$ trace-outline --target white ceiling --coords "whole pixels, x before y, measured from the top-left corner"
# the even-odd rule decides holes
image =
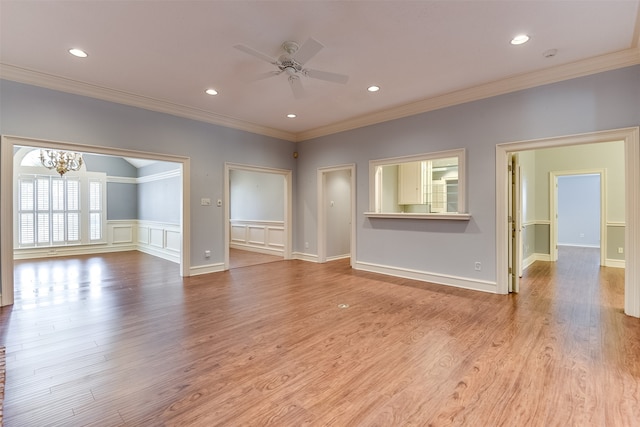
[[[136,1],[0,1],[0,76],[9,79],[139,106],[291,140],[300,140],[495,94],[613,68],[640,63],[640,0],[562,1],[482,1]],[[342,85],[309,78],[302,80],[308,96],[302,100],[294,99],[285,74],[252,82],[254,76],[276,69],[271,65],[232,47],[239,43],[276,58],[284,41],[291,40],[301,43],[311,37],[326,46],[305,65],[311,68],[350,75],[349,83]],[[521,32],[530,35],[531,40],[522,46],[510,46],[510,39]],[[87,50],[89,57],[81,60],[66,52],[74,46]],[[207,96],[203,91],[212,86],[220,92],[217,96]],[[373,95],[365,89],[374,83],[382,89]],[[542,52],[557,48],[557,55],[546,59]],[[299,116],[293,120],[285,117],[291,111]]]

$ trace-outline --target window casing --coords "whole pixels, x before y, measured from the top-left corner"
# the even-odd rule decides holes
[[[369,211],[364,215],[372,217],[439,219],[469,219],[470,215],[466,212],[465,176],[466,162],[464,149],[457,149],[411,156],[374,160],[370,162],[370,202]]]

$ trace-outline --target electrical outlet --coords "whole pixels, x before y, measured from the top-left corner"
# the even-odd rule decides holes
[[[475,270],[477,271],[481,271],[481,262],[475,262]]]
[[[624,252],[624,251],[623,247],[618,247],[618,254],[623,254]]]
[[[209,250],[205,250],[205,254],[204,252],[205,258],[210,258],[211,254],[211,251]]]
[[[305,242],[305,249],[308,249],[309,247],[309,242]]]

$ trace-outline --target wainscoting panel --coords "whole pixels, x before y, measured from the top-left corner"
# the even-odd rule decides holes
[[[118,220],[116,221],[107,221],[105,235],[105,240],[98,243],[75,245],[14,249],[14,259],[29,259],[50,257],[73,256],[88,254],[95,254],[113,252],[137,250],[136,237],[136,227],[137,221],[133,220]]]
[[[285,230],[283,221],[261,221],[239,220],[230,220],[230,247],[232,248],[282,256],[284,253],[284,248]]]
[[[175,252],[180,253],[181,235],[179,231],[169,230],[165,230],[165,246],[167,250]]]
[[[111,239],[110,239],[113,244],[132,244],[134,241],[134,228],[132,223],[128,225],[114,225],[110,226],[110,233]]]
[[[181,233],[180,226],[176,224],[172,224],[148,221],[138,221],[138,236],[137,249],[148,254],[160,257],[164,259],[178,263],[180,262],[180,251]]]

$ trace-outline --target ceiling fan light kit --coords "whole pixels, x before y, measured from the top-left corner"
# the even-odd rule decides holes
[[[300,78],[302,76],[326,81],[336,83],[345,84],[348,80],[348,76],[341,74],[307,68],[304,68],[304,64],[314,57],[324,47],[320,42],[310,37],[304,44],[300,45],[293,41],[286,41],[280,46],[285,52],[276,59],[271,57],[252,48],[241,44],[234,46],[236,49],[276,66],[278,70],[259,75],[257,79],[262,79],[279,75],[284,73],[288,76],[288,80],[294,96],[297,99],[304,97],[306,94]]]

